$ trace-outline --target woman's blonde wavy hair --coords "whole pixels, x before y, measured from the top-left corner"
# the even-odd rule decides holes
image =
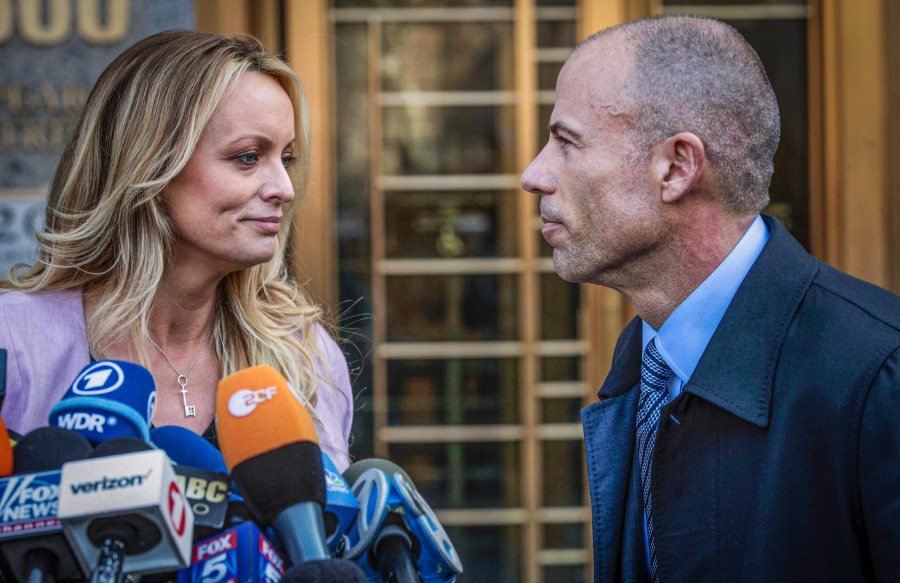
[[[244,72],[258,72],[273,77],[293,102],[297,162],[288,169],[297,196],[284,210],[286,220],[277,238],[279,251],[271,261],[229,274],[220,284],[212,333],[223,376],[257,364],[267,364],[282,372],[306,404],[315,404],[316,364],[327,365],[317,347],[316,324],[322,320],[322,312],[292,280],[287,242],[294,214],[306,192],[309,169],[309,114],[305,95],[296,73],[283,60],[267,52],[257,41],[189,31],[166,31],[139,41],[116,58],[99,78],[76,122],[49,189],[44,231],[38,234],[38,255],[34,266],[17,265],[1,287],[31,291],[80,287],[100,303],[86,327],[92,354],[102,359],[104,348],[121,339],[131,339],[138,348],[140,361],[148,362],[143,340],[149,336],[148,316],[172,261],[175,232],[160,200],[160,193],[185,167],[211,117],[231,95]]]

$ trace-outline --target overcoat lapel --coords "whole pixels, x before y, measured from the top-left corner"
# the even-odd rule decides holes
[[[634,428],[639,392],[634,389],[639,379],[640,361],[630,357],[636,352],[627,345],[632,342],[638,342],[636,353],[640,354],[640,323],[636,319],[620,337],[612,369],[600,392],[602,400],[586,408],[582,412],[590,490],[593,524],[595,581],[613,582],[633,580],[629,573],[633,567],[629,561],[622,562],[623,542],[633,541],[635,525],[639,525],[639,504],[628,504],[629,492],[634,491],[632,465],[634,449]]]

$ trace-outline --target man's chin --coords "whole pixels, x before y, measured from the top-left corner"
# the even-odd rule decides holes
[[[553,262],[554,270],[559,277],[564,280],[573,283],[582,283],[583,279],[579,270],[574,267],[571,263],[564,258],[559,250],[554,249],[553,256]]]

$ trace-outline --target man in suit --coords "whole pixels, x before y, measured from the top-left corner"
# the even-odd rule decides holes
[[[599,401],[582,410],[592,510],[596,581],[900,581],[900,297],[840,273],[810,256],[777,221],[764,215],[780,129],[777,102],[758,56],[736,30],[721,22],[702,18],[668,16],[636,21],[599,32],[579,45],[559,73],[549,141],[520,178],[523,188],[540,196],[543,235],[553,249],[554,268],[563,279],[612,287],[628,297],[639,315],[621,334]]]

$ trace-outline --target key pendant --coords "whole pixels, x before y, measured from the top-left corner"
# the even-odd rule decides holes
[[[181,388],[180,391],[182,395],[184,406],[185,413],[185,417],[192,417],[196,416],[195,406],[188,404],[186,396],[187,392],[186,385],[187,387],[187,380],[186,376],[182,374],[178,376],[177,381]]]

